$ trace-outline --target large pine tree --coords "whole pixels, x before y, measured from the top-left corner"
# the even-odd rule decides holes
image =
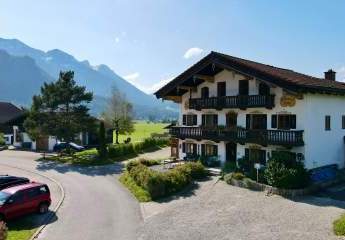
[[[93,119],[89,114],[89,109],[86,105],[91,102],[93,98],[93,94],[91,92],[87,92],[85,87],[77,85],[74,79],[74,71],[67,71],[65,72],[60,72],[59,78],[56,82],[46,83],[41,87],[41,94],[33,96],[33,102],[28,117],[23,125],[31,138],[36,139],[40,137],[49,135],[56,136],[59,140],[69,142],[73,141],[77,133],[88,130],[93,124]]]

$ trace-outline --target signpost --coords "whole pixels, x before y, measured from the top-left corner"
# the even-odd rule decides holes
[[[259,171],[261,168],[261,164],[259,163],[255,163],[254,166],[255,170],[256,168],[257,176],[257,182],[259,182]]]

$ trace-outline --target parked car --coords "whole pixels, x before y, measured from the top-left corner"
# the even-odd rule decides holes
[[[16,218],[20,216],[35,212],[42,214],[46,213],[49,209],[51,203],[50,190],[46,184],[32,182],[25,184],[16,186],[4,189],[5,190],[0,191],[0,219],[5,220]]]
[[[64,150],[67,149],[68,145],[68,143],[64,142],[60,142],[56,144],[55,145],[53,149],[55,152],[59,152]],[[70,142],[69,145],[72,150],[77,151],[83,151],[85,148],[84,147],[72,142]]]
[[[28,178],[20,177],[5,175],[0,175],[0,190],[2,190],[6,188],[18,185],[23,184],[29,183],[31,181]]]

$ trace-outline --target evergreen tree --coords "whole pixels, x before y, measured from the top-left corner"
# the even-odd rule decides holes
[[[102,159],[105,159],[107,156],[107,149],[106,142],[105,129],[104,122],[102,121],[100,122],[99,131],[99,146],[97,150],[98,150],[99,157]]]
[[[91,102],[93,98],[93,94],[86,91],[85,87],[77,85],[74,79],[74,71],[67,71],[65,72],[60,72],[59,78],[56,82],[46,83],[41,87],[41,93],[38,95],[33,97],[33,102],[24,126],[30,137],[35,140],[40,137],[51,135],[57,137],[58,139],[69,143],[73,141],[77,133],[88,130],[94,123],[94,121],[89,114],[87,104]]]

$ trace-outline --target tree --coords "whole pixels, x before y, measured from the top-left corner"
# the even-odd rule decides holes
[[[5,145],[5,141],[4,134],[0,132],[0,146]]]
[[[99,142],[98,153],[100,157],[100,159],[105,159],[107,156],[107,149],[105,135],[105,129],[104,122],[102,121],[100,122],[99,131]]]
[[[113,87],[112,89],[111,96],[108,101],[106,109],[104,113],[102,114],[106,122],[114,127],[116,138],[115,143],[119,144],[118,138],[119,134],[129,134],[134,131],[133,116],[133,107],[131,103],[127,101],[125,95],[120,92],[117,88]]]
[[[91,92],[87,92],[85,87],[77,85],[74,79],[74,71],[67,71],[65,72],[60,72],[59,78],[56,82],[46,83],[42,86],[40,94],[33,97],[33,102],[27,118],[24,123],[24,126],[30,137],[34,140],[38,138],[50,135],[55,136],[60,140],[68,142],[73,141],[76,134],[89,129],[94,123],[94,121],[88,113],[89,109],[86,105],[91,102],[93,98],[93,94]]]

